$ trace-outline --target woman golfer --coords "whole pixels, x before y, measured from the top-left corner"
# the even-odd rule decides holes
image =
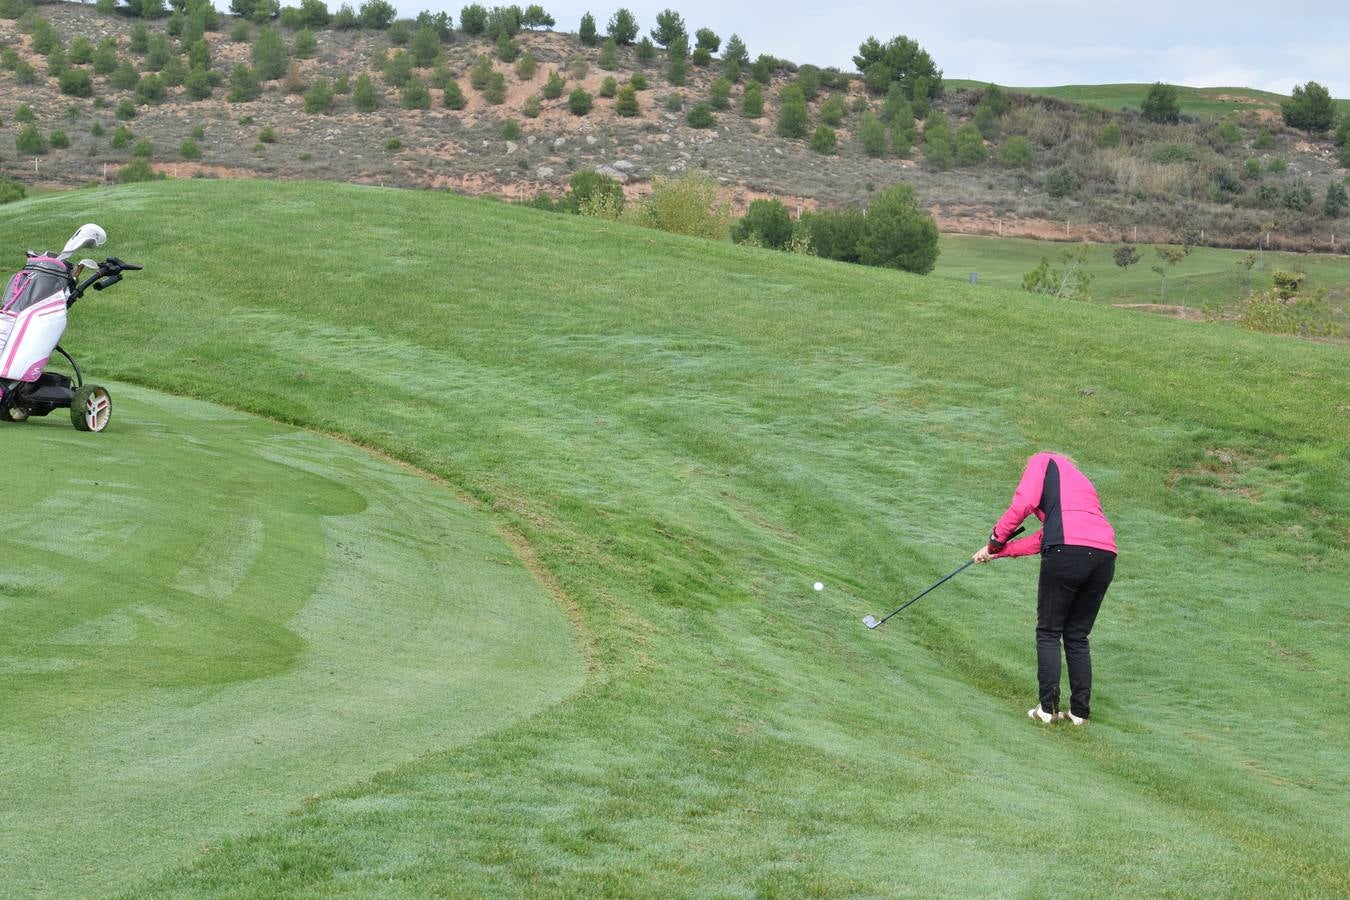
[[[1070,458],[1061,454],[1044,452],[1031,455],[1008,508],[994,527],[989,542],[975,553],[972,560],[979,564],[995,558],[1024,556],[1039,552],[1042,557],[1038,589],[1036,634],[1040,704],[1027,712],[1032,719],[1047,724],[1066,717],[1075,725],[1085,724],[1090,715],[1091,663],[1088,637],[1114,573],[1116,554],[1114,531],[1102,512],[1096,489]],[[1059,711],[1062,638],[1071,689],[1069,713]],[[1042,530],[1018,540],[1007,540],[1027,515],[1033,515],[1043,523]]]

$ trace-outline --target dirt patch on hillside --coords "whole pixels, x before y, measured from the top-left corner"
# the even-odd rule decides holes
[[[1174,305],[1143,303],[1145,304],[1112,304],[1117,308],[1144,312],[1192,321],[1206,321],[1206,316],[1201,310],[1191,307],[1185,307]]]

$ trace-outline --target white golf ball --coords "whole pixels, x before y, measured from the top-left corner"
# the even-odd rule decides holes
[[[823,591],[824,587],[822,582],[816,581],[813,586],[814,590],[818,592]]]

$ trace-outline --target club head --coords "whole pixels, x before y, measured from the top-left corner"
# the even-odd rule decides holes
[[[864,616],[862,622],[870,629],[874,629],[878,627],[880,623],[873,615],[869,614]]]

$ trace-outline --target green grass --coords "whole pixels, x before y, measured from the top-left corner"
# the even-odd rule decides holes
[[[288,815],[261,815],[205,851],[185,841],[127,890],[129,896],[288,895],[928,896],[957,894],[1338,895],[1350,890],[1345,717],[1350,456],[1345,347],[1254,334],[1046,298],[660,234],[451,196],[344,186],[191,181],[85,191],[16,205],[1,229],[8,247],[58,241],[91,218],[109,229],[109,250],[148,268],[77,312],[69,340],[92,372],[226,403],[369,443],[442,476],[527,542],[576,608],[592,668],[583,689],[529,719],[301,801],[302,791],[284,792]],[[1027,453],[1046,446],[1073,452],[1098,484],[1123,546],[1117,576],[1094,635],[1094,724],[1083,730],[1032,727],[1035,561],[1002,562],[964,574],[874,634],[858,618],[886,611],[968,557],[1004,506]]]
[[[1290,96],[1250,88],[1230,87],[1200,88],[1176,86],[1181,113],[1199,118],[1221,118],[1229,114],[1264,109],[1278,110],[1281,102]],[[1054,97],[1071,102],[1100,107],[1114,112],[1122,109],[1139,110],[1151,84],[1133,84],[1073,85],[1042,87],[1009,87],[1011,91],[1033,95]],[[952,89],[981,89],[988,83],[961,79],[945,79],[944,83]],[[1350,98],[1335,101],[1342,112],[1350,111]]]
[[[420,476],[339,443],[201,403],[114,385],[115,417],[111,431],[96,437],[75,432],[64,414],[3,428],[11,472],[5,501],[24,521],[9,534],[0,590],[0,756],[8,787],[0,813],[0,895],[72,896],[134,885],[147,872],[189,860],[224,837],[293,811],[298,801],[519,720],[581,684],[581,660],[563,616],[487,520]]]
[[[1252,287],[1267,288],[1276,269],[1305,273],[1304,293],[1325,289],[1335,317],[1343,327],[1350,318],[1350,256],[1261,251],[1251,271],[1238,266],[1249,251],[1198,247],[1168,273],[1165,298],[1161,292],[1161,277],[1151,267],[1164,264],[1151,244],[1135,245],[1141,261],[1123,270],[1115,264],[1112,254],[1118,245],[1092,245],[1086,270],[1093,275],[1092,294],[1098,302],[1117,304],[1167,304],[1232,314]],[[941,236],[941,254],[933,276],[968,281],[972,271],[982,285],[1020,290],[1023,276],[1036,267],[1043,256],[1049,258],[1053,268],[1064,269],[1063,253],[1079,245],[1022,239],[948,234]]]

